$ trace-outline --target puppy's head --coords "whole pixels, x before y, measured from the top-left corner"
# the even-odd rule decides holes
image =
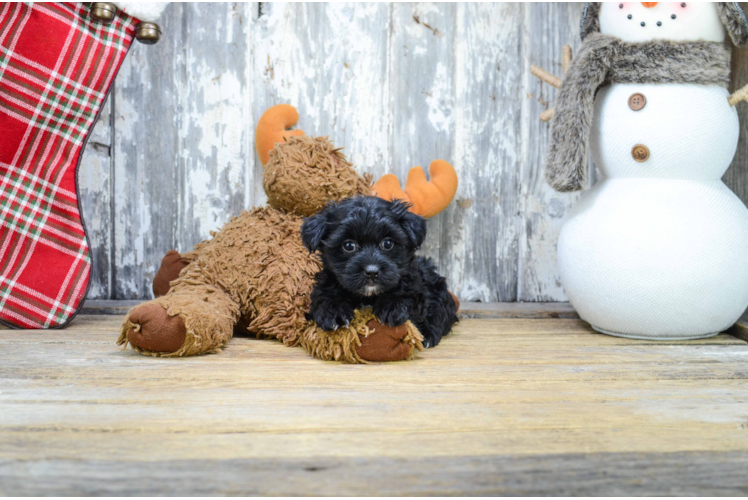
[[[335,275],[342,286],[349,292],[363,296],[372,296],[388,291],[396,286],[414,258],[416,251],[424,241],[426,234],[426,222],[424,218],[408,211],[408,205],[398,200],[393,202],[374,197],[362,197],[348,199],[328,205],[317,214],[306,219],[301,230],[302,243],[312,252],[320,250],[325,268]]]

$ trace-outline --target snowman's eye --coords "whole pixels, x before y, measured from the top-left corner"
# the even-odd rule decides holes
[[[640,23],[642,27],[646,26],[646,23],[644,22],[642,22]]]
[[[657,24],[657,26],[662,26],[662,22],[660,21],[658,21]]]

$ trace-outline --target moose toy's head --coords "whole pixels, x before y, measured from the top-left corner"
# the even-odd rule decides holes
[[[653,40],[693,41],[723,42],[728,32],[735,45],[741,45],[748,42],[748,23],[742,10],[736,2],[604,2],[602,3],[588,3],[584,11],[581,24],[582,40],[591,33],[596,32],[617,37],[626,42],[641,42]]]
[[[430,166],[430,181],[420,167],[410,169],[405,189],[401,189],[399,181],[393,174],[385,174],[376,184],[372,185],[372,176],[368,174],[360,175],[347,160],[340,148],[336,148],[327,138],[306,136],[303,131],[289,129],[297,123],[299,116],[295,108],[287,103],[268,108],[258,122],[255,137],[257,152],[264,167],[263,186],[271,207],[303,217],[315,214],[331,201],[337,201],[359,195],[369,196],[374,195],[389,201],[399,199],[408,203],[412,212],[427,218],[437,214],[451,202],[457,189],[457,176],[453,167],[445,161],[435,159]]]
[[[360,176],[354,169],[352,164],[347,161],[340,148],[334,147],[327,137],[316,137],[306,136],[302,130],[287,130],[298,122],[298,113],[294,107],[289,105],[277,105],[266,111],[258,122],[256,134],[256,142],[257,150],[264,167],[263,184],[270,206],[300,216],[309,216],[319,211],[330,201],[335,201],[358,195],[371,195],[371,175]]]
[[[335,201],[359,195],[371,195],[371,174],[359,175],[341,152],[325,137],[296,136],[289,138],[286,142],[280,143],[272,150],[263,175],[263,185],[270,206],[301,216],[309,216],[320,210],[330,201]]]

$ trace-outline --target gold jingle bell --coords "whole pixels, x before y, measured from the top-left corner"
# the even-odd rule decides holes
[[[90,16],[94,19],[106,24],[111,23],[115,18],[117,13],[117,9],[115,5],[111,3],[94,2],[91,6],[90,11]]]
[[[157,24],[148,22],[141,22],[136,29],[135,36],[139,42],[149,45],[154,44],[158,42],[161,36],[161,29]]]

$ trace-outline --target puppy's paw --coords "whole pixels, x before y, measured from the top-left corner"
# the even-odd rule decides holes
[[[379,303],[374,307],[373,312],[382,323],[390,327],[395,327],[403,325],[410,318],[410,310],[406,305],[401,302],[391,301],[384,301]]]
[[[426,348],[431,348],[435,347],[440,343],[441,337],[428,335],[429,334],[424,334],[424,339],[422,343],[425,349]]]
[[[347,327],[354,316],[354,312],[353,309],[346,305],[331,305],[324,308],[320,308],[314,311],[312,315],[315,322],[319,327],[326,331],[334,331],[343,326]]]

